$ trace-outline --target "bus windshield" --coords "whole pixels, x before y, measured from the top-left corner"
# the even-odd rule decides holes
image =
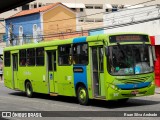
[[[153,72],[153,60],[151,46],[149,45],[144,44],[132,45],[123,45],[117,44],[117,45],[109,47],[108,64],[108,72],[112,75],[127,75],[140,74]]]

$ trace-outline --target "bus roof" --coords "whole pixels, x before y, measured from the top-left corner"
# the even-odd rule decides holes
[[[107,36],[114,35],[129,34],[136,34],[149,35],[147,34],[141,33],[137,33],[133,32],[135,33],[127,32],[129,33],[123,32],[119,33],[105,34],[94,35],[92,36],[86,36],[88,37],[85,36],[74,38],[62,40],[59,39],[50,41],[45,41],[37,43],[26,44],[17,46],[12,46],[4,48],[4,51],[12,50],[16,50],[30,48],[43,47],[60,45],[67,44],[72,44],[75,39],[79,39],[84,38],[86,39],[86,42],[93,41],[98,41],[102,40],[100,41],[104,40],[106,41]]]

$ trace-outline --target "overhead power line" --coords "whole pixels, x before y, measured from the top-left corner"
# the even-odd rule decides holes
[[[129,19],[129,17],[133,17],[134,16],[132,15],[137,16],[137,14],[139,18],[143,18],[147,16],[146,15],[145,13],[151,12],[150,15],[153,15],[151,16],[156,15],[158,14],[156,13],[152,13],[156,10],[154,9],[151,10],[153,11],[145,10],[136,12],[135,11],[133,15],[132,12],[131,15],[127,14],[121,15],[121,17],[117,16],[109,18],[104,19],[105,22],[109,21],[110,23],[112,20],[116,20],[114,21],[117,22],[116,19],[118,20],[122,18],[124,18],[122,20],[124,21]],[[65,28],[69,29],[70,28],[78,27],[79,25],[79,28],[83,26],[84,27],[87,28],[88,26],[88,28],[92,26],[93,28],[93,26],[98,25],[102,25],[103,23],[101,22],[97,23],[98,22],[92,22],[90,23],[85,24],[87,23],[85,23],[78,25],[75,26],[75,25],[63,27],[58,28],[59,32],[60,31],[62,30],[63,32]],[[58,30],[56,29],[48,29],[50,30],[45,30],[45,32],[53,31],[51,32],[56,31]],[[85,30],[84,28],[82,29]],[[41,32],[43,31],[38,31]],[[91,26],[89,26],[90,24]],[[30,32],[29,30],[28,32]]]
[[[103,27],[98,27],[93,29],[88,29],[88,30],[92,30],[92,31],[96,29],[111,29],[116,27],[122,27],[123,25],[133,25],[133,23],[137,24],[141,22],[132,22],[132,23],[128,23],[128,24],[125,23],[125,24],[120,24],[120,25],[107,26],[107,27],[105,27],[103,26]],[[138,4],[142,4],[147,2],[151,2],[156,0],[146,1],[146,2],[138,3]],[[95,13],[95,14],[86,15],[86,16],[91,16],[92,15],[100,14],[100,13]],[[147,20],[141,21],[142,24],[143,22],[146,22]],[[48,22],[56,22],[56,21],[48,21]],[[61,21],[66,20],[66,19],[61,19]],[[85,16],[77,17],[77,18],[80,18]],[[132,6],[135,6],[135,5],[132,5]],[[128,9],[125,9],[125,10],[128,10]],[[103,12],[103,13],[106,13],[106,12]],[[110,13],[107,13],[107,14],[110,14]],[[15,34],[12,34],[16,36]],[[7,27],[6,27],[7,30]],[[5,27],[5,26],[3,25]],[[137,4],[136,4],[137,5]],[[102,13],[102,12],[101,13]],[[129,15],[129,14],[128,14]],[[71,18],[70,18],[71,19]],[[73,19],[73,18],[72,18]],[[68,20],[69,20],[69,19]],[[2,23],[1,23],[2,24]],[[30,23],[31,24],[31,23]],[[92,24],[92,23],[91,23]]]
[[[110,14],[110,13],[106,13],[106,12],[98,12],[99,13],[89,14],[89,15],[79,16],[79,17],[71,17],[71,18],[67,18],[67,19],[59,19],[59,20],[54,20],[54,21],[38,22],[38,23],[49,23],[49,22],[66,21],[66,20],[76,19],[76,18],[84,18],[89,16],[98,15],[98,14]],[[150,0],[151,1],[141,2],[141,3],[137,3],[137,4],[131,5],[129,7],[136,6],[136,5],[140,5],[146,3],[152,2],[156,0]],[[25,24],[34,24],[35,22],[32,22],[32,23],[25,23]],[[18,23],[13,25],[23,25]],[[127,10],[127,9],[124,9],[124,10]],[[117,11],[115,11],[116,13]],[[37,23],[37,22],[36,23]]]

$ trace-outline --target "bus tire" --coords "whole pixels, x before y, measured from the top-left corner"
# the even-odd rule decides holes
[[[26,96],[30,98],[33,97],[33,93],[32,84],[30,82],[26,82],[25,87]]]
[[[88,104],[89,98],[87,89],[83,86],[79,86],[77,90],[77,98],[80,104],[83,105],[87,105]]]

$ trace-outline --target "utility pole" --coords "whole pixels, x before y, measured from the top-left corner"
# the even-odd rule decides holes
[[[83,27],[81,27],[81,36],[83,36]]]
[[[11,22],[9,26],[10,38],[10,45],[13,45],[13,24]]]

